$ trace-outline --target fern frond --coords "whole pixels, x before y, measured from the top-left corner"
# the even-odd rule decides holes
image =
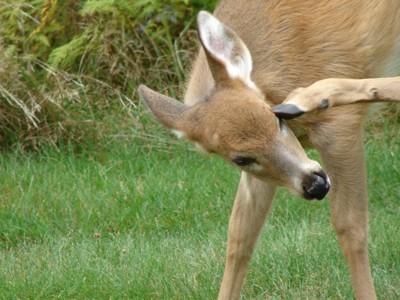
[[[49,55],[48,61],[49,65],[55,68],[66,68],[74,63],[77,58],[83,54],[86,48],[89,44],[90,35],[89,31],[86,31],[80,35],[73,38],[70,42],[59,47],[53,50]]]
[[[97,13],[102,14],[115,12],[116,7],[114,3],[116,1],[112,0],[89,0],[84,3],[84,4],[81,10],[80,9],[80,14],[83,16],[91,16]]]

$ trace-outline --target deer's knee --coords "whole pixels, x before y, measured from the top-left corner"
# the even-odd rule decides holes
[[[346,224],[335,222],[333,222],[334,228],[338,238],[340,244],[342,248],[345,253],[357,254],[361,254],[365,253],[367,249],[368,239],[368,229],[367,225],[363,225],[355,223],[353,224]]]

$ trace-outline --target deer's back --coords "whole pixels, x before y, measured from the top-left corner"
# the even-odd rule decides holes
[[[257,0],[253,1],[233,0],[223,0],[215,11],[215,15],[238,34],[249,48],[253,61],[252,79],[264,92],[268,101],[275,103],[282,102],[289,92],[300,86],[307,86],[318,80],[329,77],[346,77],[355,78],[378,77],[389,75],[400,65],[400,1],[396,0],[311,0],[307,1],[297,0]],[[200,52],[194,66],[185,99],[187,103],[194,103],[206,97],[213,85],[213,80],[208,68],[204,53]]]

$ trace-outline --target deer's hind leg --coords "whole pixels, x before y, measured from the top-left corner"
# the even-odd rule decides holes
[[[362,114],[347,114],[341,109],[337,109],[336,114],[344,116],[336,123],[319,124],[311,138],[319,150],[323,164],[331,180],[330,202],[332,223],[337,235],[344,256],[349,266],[356,299],[368,300],[376,298],[368,257],[368,206],[366,176],[363,145],[363,137]]]

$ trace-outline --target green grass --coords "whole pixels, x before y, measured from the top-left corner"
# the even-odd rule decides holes
[[[109,146],[107,151],[77,156],[65,152],[44,151],[39,154],[25,154],[13,153],[0,156],[0,266],[0,299],[216,299],[223,272],[227,225],[239,176],[239,172],[216,157],[205,156],[194,151],[183,143],[146,145],[142,142],[124,146]],[[349,273],[329,222],[329,200],[309,202],[296,198],[281,190],[275,203],[251,263],[242,293],[242,299],[349,299],[353,297]],[[376,289],[380,299],[400,299],[400,140],[391,126],[384,125],[385,135],[371,136],[366,143],[370,186],[370,253]]]

